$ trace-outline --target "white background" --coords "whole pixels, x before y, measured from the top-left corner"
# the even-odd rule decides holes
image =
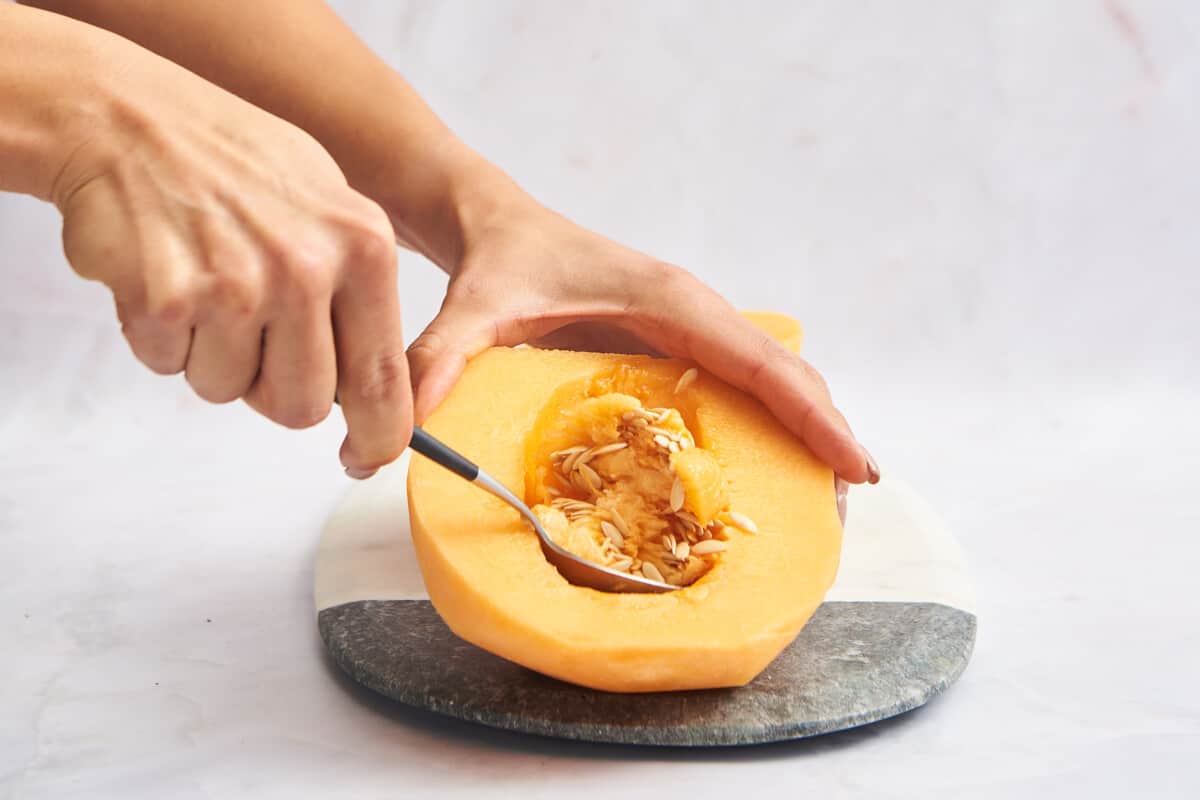
[[[980,625],[976,656],[959,684],[925,708],[891,722],[819,740],[735,751],[680,753],[576,745],[491,732],[382,703],[343,680],[324,658],[311,607],[311,563],[321,522],[347,485],[336,460],[340,420],[298,434],[275,428],[240,406],[209,407],[190,396],[183,381],[145,373],[123,347],[105,291],[75,279],[59,253],[56,212],[27,198],[0,197],[0,797],[258,797],[336,796],[715,797],[750,791],[767,796],[878,797],[1194,797],[1200,789],[1200,602],[1196,597],[1200,444],[1197,316],[1200,184],[1200,7],[1188,2],[517,2],[342,2],[335,3],[374,47],[413,80],[455,129],[547,203],[597,230],[691,268],[742,307],[786,310],[805,320],[808,352],[884,471],[906,478],[938,507],[965,547],[978,586]],[[403,256],[404,305],[410,336],[433,314],[444,281],[431,266]]]

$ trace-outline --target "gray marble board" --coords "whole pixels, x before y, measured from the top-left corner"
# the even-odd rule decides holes
[[[356,681],[381,694],[410,705],[496,728],[576,740],[644,745],[695,746],[747,745],[813,736],[871,723],[918,707],[950,686],[965,669],[974,645],[976,625],[973,594],[961,550],[932,509],[902,482],[892,480],[852,493],[839,576],[827,599],[793,644],[749,685],[734,689],[632,695],[600,692],[557,681],[492,655],[456,637],[439,618],[425,594],[412,550],[404,487],[407,462],[403,460],[349,491],[326,525],[317,556],[315,594],[319,631],[335,662]]]

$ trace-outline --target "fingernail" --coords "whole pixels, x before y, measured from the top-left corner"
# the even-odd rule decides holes
[[[880,479],[880,471],[877,464],[869,452],[864,447],[863,451],[867,464],[868,474],[868,482],[871,484],[877,484]]]
[[[349,467],[345,467],[345,473],[351,478],[357,480],[363,480],[368,478],[375,474],[375,470],[368,470]]]

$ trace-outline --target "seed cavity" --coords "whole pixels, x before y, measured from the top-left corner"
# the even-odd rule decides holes
[[[688,498],[682,477],[673,473],[669,455],[698,445],[676,408],[632,408],[615,413],[617,439],[610,441],[589,441],[554,451],[549,458],[555,485],[545,484],[544,496],[549,507],[559,510],[571,530],[566,541],[580,542],[578,553],[613,570],[679,586],[693,583],[713,565],[711,557],[728,549],[726,525],[752,534],[759,529],[746,515],[730,511],[727,506],[712,519],[702,519],[683,506]],[[699,377],[697,368],[686,370],[676,384],[675,393],[686,391]],[[629,449],[633,458],[597,462],[601,458]],[[556,523],[558,531],[563,532],[561,516]],[[642,473],[659,470],[657,476]],[[661,493],[667,487],[665,502]]]

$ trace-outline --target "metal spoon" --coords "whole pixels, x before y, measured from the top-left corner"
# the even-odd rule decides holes
[[[498,497],[519,512],[535,529],[546,558],[570,583],[608,592],[625,592],[658,593],[673,591],[680,587],[611,569],[588,561],[564,549],[553,541],[528,506],[498,481],[469,460],[419,427],[414,427],[410,446],[413,450]]]

